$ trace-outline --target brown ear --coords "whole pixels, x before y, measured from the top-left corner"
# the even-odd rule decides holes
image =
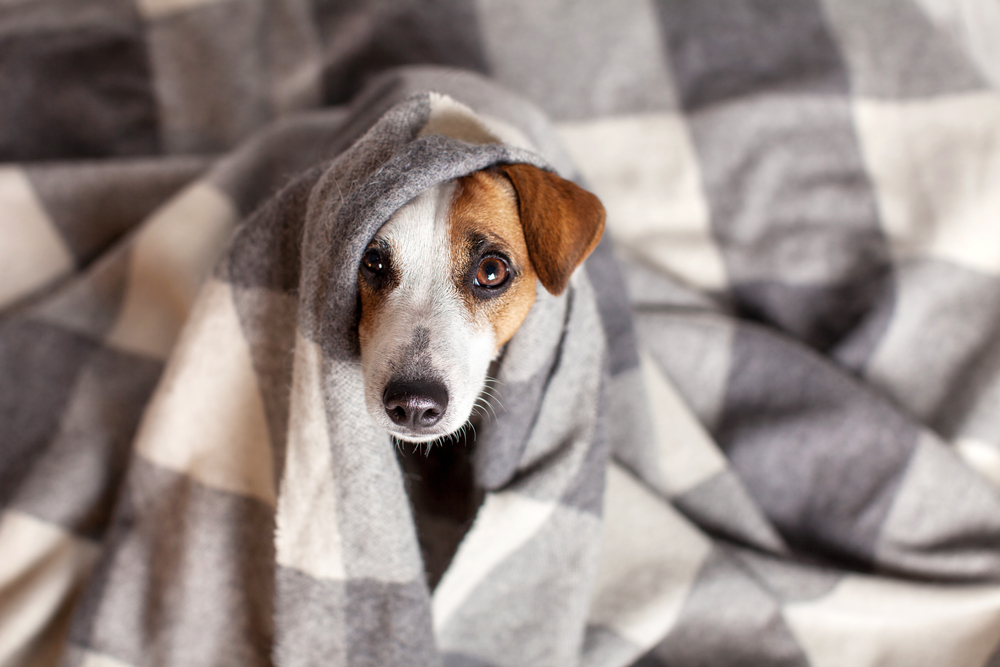
[[[559,295],[564,291],[573,271],[597,245],[604,228],[605,209],[597,197],[555,174],[527,164],[500,165],[499,170],[509,178],[517,192],[519,211],[528,252],[535,271],[543,286],[552,294]]]

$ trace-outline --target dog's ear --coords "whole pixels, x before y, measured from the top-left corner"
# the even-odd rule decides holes
[[[599,242],[605,223],[605,209],[597,197],[574,184],[552,173],[528,164],[501,165],[498,169],[508,177],[517,193],[519,213],[529,255],[535,271],[543,286],[552,294],[559,295],[565,290],[572,272],[586,258]]]

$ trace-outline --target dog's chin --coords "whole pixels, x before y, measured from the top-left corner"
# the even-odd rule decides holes
[[[458,419],[454,417],[448,418],[433,426],[419,429],[409,429],[394,423],[387,417],[381,404],[366,406],[370,417],[377,426],[395,439],[406,443],[421,444],[435,442],[441,440],[447,440],[461,432],[470,421],[472,412],[471,406],[464,414],[464,418]]]
[[[468,417],[454,426],[446,425],[441,427],[425,429],[418,431],[400,428],[396,425],[389,426],[386,419],[376,419],[376,423],[395,439],[406,443],[419,444],[430,443],[447,439],[462,431],[463,427],[469,422]]]
[[[423,444],[436,442],[447,438],[457,431],[452,431],[451,433],[433,434],[421,434],[403,433],[392,430],[387,431],[395,440],[407,443],[414,444]]]

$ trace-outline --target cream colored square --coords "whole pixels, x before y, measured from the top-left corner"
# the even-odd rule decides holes
[[[1000,275],[1000,93],[982,92],[929,99],[900,101],[860,100],[854,103],[854,114],[865,162],[874,183],[883,228],[898,258],[922,257],[943,259],[980,271]]]
[[[131,665],[122,661],[107,655],[90,651],[83,651],[83,660],[80,667],[132,667]]]
[[[428,121],[420,131],[418,136],[439,135],[478,145],[500,143],[500,139],[488,129],[469,107],[446,95],[431,92],[429,96],[430,110]]]
[[[640,357],[643,380],[651,408],[650,415],[654,427],[658,466],[656,470],[643,471],[649,479],[656,480],[662,485],[659,491],[671,497],[682,494],[723,471],[727,465],[725,457],[658,365],[646,352],[642,350]]]
[[[0,167],[0,308],[15,301],[72,270],[74,263],[72,255],[38,199],[27,177],[22,170],[16,167]]]
[[[296,342],[290,403],[289,428],[285,462],[276,516],[276,560],[280,565],[296,569],[319,579],[343,580],[346,576],[338,517],[339,510],[324,397],[322,353],[318,346],[300,335]],[[342,369],[332,368],[327,372],[336,373]]]
[[[521,130],[498,118],[483,114],[478,114],[468,107],[447,95],[431,92],[429,98],[431,108],[428,121],[420,131],[418,136],[440,135],[479,145],[498,143],[530,150],[537,150],[528,138]]]
[[[146,220],[132,243],[125,299],[117,319],[106,339],[106,343],[123,350],[162,359],[168,356],[185,321],[203,282],[210,273],[236,225],[238,214],[232,202],[220,191],[205,183],[196,183],[172,199]]]
[[[8,510],[0,514],[0,665],[6,665],[45,631],[48,625],[55,621],[60,609],[79,588],[97,560],[99,549],[96,544],[72,535],[60,527],[18,511]]]
[[[228,284],[213,279],[206,286],[148,407],[136,439],[136,451],[145,459],[189,476],[210,487],[254,497],[270,505],[275,503],[272,452],[267,423],[249,348],[242,331]]]
[[[686,123],[679,113],[664,113],[604,118],[595,120],[560,124],[557,129],[570,154],[608,212],[607,231],[614,240],[658,268],[694,286],[708,290],[723,290],[728,284],[722,256],[711,232],[709,210],[703,191],[700,171]]]
[[[979,473],[1000,491],[1000,447],[974,438],[959,438],[954,443],[957,452],[968,465]]]
[[[244,2],[247,0],[136,0],[136,5],[141,15],[148,20],[152,20],[195,9],[203,5],[214,4],[222,2]]]
[[[828,595],[812,601],[786,605],[783,611],[785,620],[815,667],[981,667],[997,645],[1000,634],[1000,587],[930,585],[850,575]]]
[[[667,503],[653,494],[617,465],[612,464],[608,470],[605,498],[601,557],[588,624],[610,629],[636,646],[636,658],[661,640],[677,620],[698,573],[711,550],[711,543]]]

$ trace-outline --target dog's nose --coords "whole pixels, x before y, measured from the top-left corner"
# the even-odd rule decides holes
[[[393,381],[388,384],[383,394],[383,403],[388,416],[397,425],[413,429],[419,429],[432,426],[442,419],[448,404],[448,392],[444,384],[436,380],[417,380],[415,381]]]

